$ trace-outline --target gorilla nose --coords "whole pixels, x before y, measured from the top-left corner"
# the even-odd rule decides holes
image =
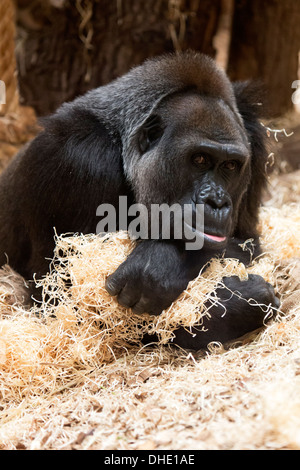
[[[209,196],[204,203],[211,207],[210,208],[219,210],[224,209],[228,209],[229,207],[229,203],[226,197],[225,199],[225,196],[215,197],[214,197]]]
[[[214,194],[210,193],[203,202],[204,204],[204,218],[206,227],[210,228],[214,227],[217,233],[221,230],[222,235],[227,232],[231,219],[232,207],[230,202],[224,193],[218,195],[217,193]]]

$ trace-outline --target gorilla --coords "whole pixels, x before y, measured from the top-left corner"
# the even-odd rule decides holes
[[[232,83],[212,59],[202,54],[189,51],[178,55],[172,54],[148,60],[109,84],[90,91],[71,102],[65,103],[52,115],[41,120],[42,129],[38,136],[17,155],[0,177],[0,264],[7,263],[28,280],[41,277],[47,272],[54,247],[54,231],[59,234],[76,232],[86,234],[95,232],[98,220],[96,213],[99,204],[110,204],[119,211],[119,196],[126,196],[130,204],[138,203],[150,208],[154,204],[191,204],[192,212],[199,203],[204,206],[203,248],[196,250],[187,250],[183,239],[146,238],[139,240],[130,255],[106,281],[106,289],[122,305],[137,313],[159,314],[175,300],[214,256],[234,257],[246,264],[261,253],[257,229],[258,213],[262,192],[266,184],[265,169],[267,155],[264,130],[259,121],[260,109],[257,87],[248,82]],[[204,332],[195,325],[189,332],[179,327],[174,342],[183,348],[194,349],[205,348],[210,341],[226,342],[263,326],[267,310],[260,305],[269,306],[270,316],[274,314],[279,304],[272,287],[258,275],[250,275],[247,281],[240,281],[237,276],[223,278],[224,285],[216,290],[219,302],[210,306],[210,317],[203,320]],[[252,254],[242,248],[250,238],[252,243]]]

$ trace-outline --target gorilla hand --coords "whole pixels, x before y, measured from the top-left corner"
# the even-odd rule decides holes
[[[189,281],[188,270],[186,264],[186,253],[180,250],[178,246],[174,244],[162,241],[145,240],[139,243],[126,260],[118,268],[114,273],[107,278],[105,287],[110,294],[117,297],[118,302],[123,306],[128,308],[132,308],[133,312],[138,314],[147,313],[157,315],[170,306],[173,301],[184,291]]]
[[[182,328],[175,332],[176,336],[173,342],[181,347],[196,350],[206,348],[209,343],[213,341],[224,343],[238,338],[249,332],[260,328],[269,320],[275,316],[275,312],[280,303],[278,299],[275,295],[273,287],[260,276],[250,274],[247,281],[242,281],[236,276],[223,278],[223,283],[226,287],[221,287],[216,290],[216,294],[219,301],[217,304],[208,304],[210,317],[206,316],[203,319],[203,324],[194,326],[190,332]]]

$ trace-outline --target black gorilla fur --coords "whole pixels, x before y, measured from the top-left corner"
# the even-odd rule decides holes
[[[109,293],[117,295],[120,303],[136,312],[158,314],[172,303],[213,256],[222,255],[238,258],[245,263],[249,261],[247,252],[241,249],[240,244],[251,238],[255,247],[253,257],[260,253],[258,234],[256,229],[261,196],[265,183],[265,167],[267,155],[264,139],[264,131],[258,119],[259,108],[256,88],[250,83],[231,84],[227,77],[210,58],[201,54],[189,52],[178,55],[169,55],[150,60],[110,84],[91,91],[70,103],[63,104],[55,114],[43,120],[43,130],[11,163],[0,178],[0,263],[8,263],[29,281],[35,273],[38,279],[47,272],[54,245],[54,226],[57,234],[75,232],[85,234],[95,232],[97,224],[96,209],[102,203],[113,204],[118,210],[119,196],[127,196],[131,203],[138,202],[146,205],[178,202],[182,204],[190,202],[205,204],[205,234],[204,247],[196,252],[186,250],[182,240],[141,240],[126,261],[107,280],[106,287]],[[226,309],[222,305],[212,307],[212,319],[203,320],[208,332],[198,332],[195,326],[194,337],[182,329],[178,330],[175,342],[183,347],[197,349],[206,346],[209,341],[228,341],[263,325],[265,313],[259,306],[252,306],[235,296],[226,301],[227,289],[218,289],[218,294]],[[246,298],[254,298],[261,304],[278,306],[273,288],[259,276],[252,276],[244,283],[234,277],[223,280],[233,290],[239,290]]]

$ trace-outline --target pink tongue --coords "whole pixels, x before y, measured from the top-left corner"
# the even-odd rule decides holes
[[[206,234],[205,232],[205,236],[210,239],[218,242],[222,242],[226,240],[226,237],[220,237],[212,235]]]

